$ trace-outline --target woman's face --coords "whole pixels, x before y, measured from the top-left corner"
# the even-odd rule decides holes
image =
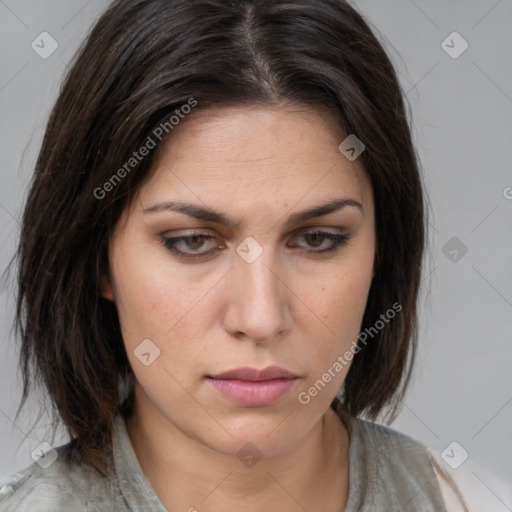
[[[111,279],[103,293],[117,304],[126,351],[136,378],[136,413],[164,428],[171,427],[221,453],[234,454],[249,441],[265,456],[281,453],[302,439],[324,415],[346,376],[351,362],[344,355],[359,333],[373,273],[375,246],[374,205],[371,185],[358,159],[351,163],[337,148],[344,138],[327,116],[305,109],[276,109],[240,106],[198,112],[181,122],[161,150],[154,172],[122,217],[110,244]],[[289,373],[259,373],[269,367],[279,367]],[[254,370],[226,375],[218,374],[243,368]]]

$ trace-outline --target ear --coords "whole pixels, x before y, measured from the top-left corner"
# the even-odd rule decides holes
[[[100,279],[100,292],[102,297],[107,299],[113,302],[115,302],[113,287],[111,283],[109,278],[105,275],[103,274]]]
[[[374,258],[373,272],[372,276],[372,280],[375,276],[379,267],[379,251],[377,246],[375,253]]]

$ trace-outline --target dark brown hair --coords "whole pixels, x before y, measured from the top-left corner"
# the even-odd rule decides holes
[[[355,134],[367,147],[360,157],[374,190],[377,244],[377,265],[361,329],[371,328],[395,302],[403,308],[356,354],[340,395],[331,406],[345,409],[350,415],[375,419],[386,408],[394,415],[408,383],[417,340],[417,308],[426,226],[424,194],[401,89],[389,57],[363,18],[344,0],[118,0],[101,16],[74,61],[49,120],[23,216],[18,256],[18,295],[16,323],[21,340],[21,365],[23,373],[22,408],[34,383],[42,383],[49,393],[56,420],[61,419],[85,461],[101,469],[111,436],[113,416],[129,404],[127,391],[133,376],[125,352],[115,305],[101,297],[100,277],[108,274],[108,242],[121,214],[152,169],[156,151],[151,152],[99,199],[97,191],[144,145],[155,129],[193,98],[199,111],[214,105],[258,104],[276,107],[290,103],[331,111],[345,134]]]

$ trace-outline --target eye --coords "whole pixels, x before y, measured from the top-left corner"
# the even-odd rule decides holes
[[[163,237],[162,242],[166,249],[181,259],[204,258],[211,256],[219,250],[224,249],[224,245],[218,243],[215,236],[198,232],[193,232],[189,234],[173,237]],[[293,248],[297,247],[308,253],[315,254],[319,254],[332,253],[341,247],[346,245],[349,238],[348,234],[335,233],[316,229],[311,231],[301,233],[292,240],[298,240],[303,239],[306,244],[298,244],[292,241],[287,243],[287,246]]]
[[[315,230],[302,233],[295,239],[303,239],[306,243],[306,252],[315,253],[329,253],[335,251],[341,247],[346,245],[350,237],[346,234],[336,233],[319,230]],[[292,247],[296,245],[286,244]],[[300,244],[298,245],[304,247],[304,246]]]
[[[202,233],[192,233],[188,235],[173,237],[163,237],[163,244],[169,251],[181,258],[192,258],[209,256],[219,249],[225,248],[214,241],[216,237]]]

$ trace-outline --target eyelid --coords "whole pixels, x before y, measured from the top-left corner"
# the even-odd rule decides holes
[[[213,240],[217,237],[213,235],[197,231],[189,232],[183,234],[177,234],[174,236],[162,236],[162,243],[167,249],[181,259],[190,258],[205,258],[215,252],[215,249],[205,252],[199,252],[195,253],[194,251],[189,252],[176,249],[174,246],[181,241],[196,238],[207,240]],[[218,244],[216,249],[219,249]]]
[[[333,245],[326,249],[323,250],[305,249],[302,251],[313,255],[321,255],[325,253],[329,253],[334,252],[338,249],[346,245],[351,237],[348,233],[344,232],[339,232],[335,233],[327,231],[322,228],[318,228],[314,229],[300,232],[297,236],[319,235],[325,239],[330,240]]]

